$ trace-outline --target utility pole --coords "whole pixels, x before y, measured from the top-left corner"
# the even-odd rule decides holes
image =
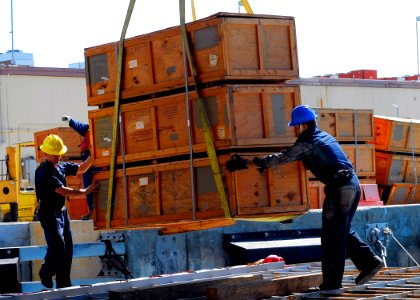
[[[15,64],[14,55],[14,39],[13,18],[13,0],[10,1],[11,11],[11,41],[12,45],[11,52],[11,64],[13,65]]]

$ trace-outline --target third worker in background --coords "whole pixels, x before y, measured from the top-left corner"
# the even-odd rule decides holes
[[[80,146],[81,156],[81,160],[84,161],[90,156],[90,143],[89,124],[81,122],[69,116],[62,116],[62,121],[67,122],[71,128],[72,128],[82,136],[83,138],[82,142]],[[87,213],[81,217],[81,220],[88,220],[93,218],[93,194],[87,194],[86,198],[88,209]],[[83,184],[84,188],[85,188],[92,184],[93,175],[92,166],[82,175]]]
[[[356,280],[356,284],[363,284],[370,280],[384,265],[383,261],[373,253],[369,246],[361,240],[357,233],[351,227],[351,222],[357,208],[361,194],[361,189],[358,178],[351,164],[336,139],[329,134],[319,129],[316,121],[317,115],[311,107],[304,105],[293,108],[291,120],[287,125],[299,127],[300,134],[292,146],[283,151],[263,157],[254,157],[253,162],[262,174],[267,168],[272,168],[293,161],[302,161],[305,167],[313,173],[325,186],[324,190],[325,196],[322,213],[321,245],[322,251],[322,266],[323,280],[318,289],[322,291],[341,290],[346,257],[350,257],[356,267],[361,271]],[[235,154],[232,159],[226,163],[226,167],[230,172],[247,168],[249,161]]]

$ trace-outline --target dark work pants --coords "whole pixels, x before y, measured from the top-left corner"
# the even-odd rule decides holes
[[[62,212],[54,212],[44,213],[40,212],[39,216],[41,225],[42,225],[47,245],[47,252],[39,274],[44,274],[47,276],[52,276],[56,275],[56,287],[59,288],[67,287],[71,286],[71,281],[70,276],[73,253],[73,244],[69,218],[67,210],[64,208]]]
[[[320,288],[325,290],[341,288],[341,284],[343,276],[346,257],[350,257],[356,267],[361,270],[372,262],[374,254],[366,243],[362,241],[356,232],[351,229],[351,222],[358,205],[360,199],[361,193],[360,185],[357,176],[354,175],[350,182],[344,186],[338,187],[329,185],[324,188],[325,197],[322,214],[322,232],[321,236],[322,252],[322,262],[323,282]]]

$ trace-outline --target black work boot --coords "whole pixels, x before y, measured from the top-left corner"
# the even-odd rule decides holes
[[[41,282],[42,285],[47,288],[53,288],[53,285],[52,276],[47,274],[47,272],[46,272],[41,268],[40,272],[39,273],[40,278]]]
[[[382,259],[377,256],[374,256],[374,261],[368,266],[360,272],[355,281],[356,285],[360,285],[364,284],[373,278],[378,271],[384,266]]]

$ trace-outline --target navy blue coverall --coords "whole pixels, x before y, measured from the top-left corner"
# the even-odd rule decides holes
[[[284,151],[264,157],[267,168],[293,161],[300,160],[325,186],[324,190],[325,194],[322,215],[322,231],[321,236],[323,281],[320,287],[321,290],[329,290],[341,288],[345,262],[346,257],[350,257],[356,267],[360,270],[374,262],[374,254],[366,243],[362,241],[356,232],[351,229],[351,222],[360,200],[361,190],[359,182],[352,165],[348,160],[335,138],[315,126],[311,126],[302,132],[292,147]]]
[[[91,155],[90,151],[89,128],[89,124],[81,122],[71,118],[69,122],[69,126],[79,133],[83,138],[82,144],[80,145],[81,149],[81,158],[83,162]],[[85,189],[92,184],[93,174],[93,170],[91,166],[86,172],[82,174],[83,185]],[[88,207],[90,211],[93,211],[93,194],[87,194],[86,197]]]
[[[51,277],[56,275],[56,288],[71,287],[71,281],[70,276],[73,253],[73,243],[69,216],[65,204],[66,197],[54,192],[58,187],[66,185],[66,176],[76,175],[78,170],[78,164],[67,162],[60,162],[55,168],[53,163],[46,160],[36,169],[35,176],[35,181],[36,193],[38,201],[38,218],[43,228],[47,246],[47,252],[43,263],[40,272],[45,277]]]

